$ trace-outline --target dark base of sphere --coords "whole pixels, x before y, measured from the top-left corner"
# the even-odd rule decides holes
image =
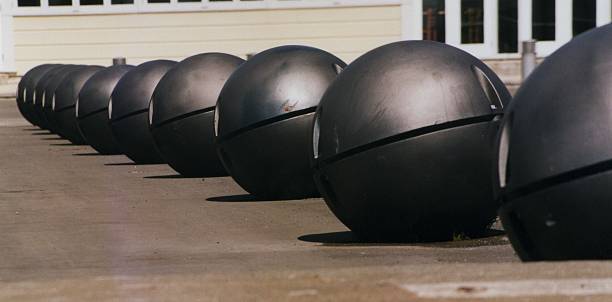
[[[87,143],[81,134],[78,128],[76,117],[75,107],[71,107],[60,111],[56,113],[57,120],[59,128],[59,132],[67,139],[72,143],[76,145],[83,145],[87,144]]]
[[[34,126],[39,127],[39,126],[36,115],[35,114],[33,104],[27,104],[23,103],[21,107],[23,111],[22,113],[25,118],[29,122]]]
[[[194,177],[201,177],[224,176],[229,175],[226,171],[218,157],[214,140],[214,111],[210,111],[195,115],[154,128],[152,132],[157,147],[162,157],[172,168],[183,176]]]
[[[108,124],[108,110],[102,110],[100,112],[90,115],[78,120],[78,126],[87,143],[99,153],[105,155],[113,155],[122,154],[118,144],[116,141]]]
[[[42,107],[37,106],[33,106],[32,108],[32,112],[35,117],[38,126],[43,129],[50,130],[49,122],[47,120],[42,110]]]
[[[148,112],[143,112],[110,123],[112,132],[121,149],[125,155],[137,164],[158,164],[165,163],[159,154],[155,146],[153,138],[149,129],[148,118]]]
[[[511,200],[500,209],[500,216],[503,225],[514,248],[521,259],[525,261],[554,260],[612,259],[612,221],[609,216],[612,211],[612,192],[609,187],[612,182],[612,170],[598,174],[585,177],[549,187],[527,195]]]
[[[27,103],[29,104],[22,104],[23,112],[24,113],[27,120],[35,126],[36,126],[43,129],[48,129],[48,125],[46,123],[46,119],[44,119],[44,115],[42,110],[42,106],[41,108],[39,108],[32,103]]]
[[[314,113],[291,118],[250,130],[219,143],[219,153],[225,166],[233,178],[243,189],[259,198],[266,199],[296,199],[320,196],[314,182],[310,165],[311,143],[311,129]]]
[[[60,130],[59,123],[56,117],[56,113],[50,108],[46,107],[48,108],[43,108],[42,111],[47,122],[48,130],[51,132],[56,134],[65,139],[67,138],[62,134]]]
[[[17,104],[18,109],[23,118],[29,123],[34,126],[36,126],[33,121],[31,117],[29,115],[27,111],[26,106],[22,101],[17,100],[16,102]]]
[[[491,177],[492,171],[493,139],[499,122],[482,122],[434,132],[404,139],[357,153],[320,167],[315,178],[325,201],[333,212],[344,224],[361,237],[369,240],[414,242],[424,241],[450,240],[455,235],[477,236],[484,233],[496,217],[497,204],[493,200]]]

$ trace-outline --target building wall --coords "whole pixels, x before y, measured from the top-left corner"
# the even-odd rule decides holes
[[[97,15],[33,16],[15,16],[13,20],[16,70],[20,75],[37,64],[53,62],[109,65],[112,57],[125,56],[130,64],[137,64],[149,60],[160,58],[179,60],[197,53],[216,51],[229,53],[244,57],[249,53],[255,53],[278,45],[297,44],[308,45],[324,49],[348,62],[367,51],[381,45],[401,39],[401,18],[399,5],[370,7],[352,7],[227,11],[215,11]]]

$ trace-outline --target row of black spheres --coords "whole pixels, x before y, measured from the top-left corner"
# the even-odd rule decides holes
[[[315,48],[300,46],[283,46],[263,51],[247,61],[227,54],[207,53],[190,57],[179,63],[162,59],[135,66],[123,65],[111,67],[45,64],[28,71],[19,84],[17,103],[23,115],[33,124],[63,136],[76,144],[88,143],[102,154],[125,154],[136,163],[166,163],[185,176],[217,176],[229,173],[245,190],[260,198],[305,198],[321,194],[335,215],[354,232],[366,240],[446,240],[459,233],[474,237],[484,232],[499,213],[514,248],[523,260],[612,258],[612,51],[612,24],[580,35],[546,59],[524,83],[509,107],[511,96],[496,74],[478,59],[454,47],[434,42],[408,41],[389,44],[366,53],[348,66],[334,55]]]

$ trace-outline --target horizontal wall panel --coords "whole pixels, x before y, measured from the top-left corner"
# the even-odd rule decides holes
[[[273,41],[269,40],[245,41],[237,41],[211,42],[207,41],[172,43],[132,43],[118,44],[80,45],[76,47],[72,45],[30,46],[16,46],[15,50],[20,60],[31,60],[38,59],[43,55],[49,59],[58,60],[89,58],[111,58],[116,56],[135,57],[155,57],[159,58],[176,57],[184,57],[203,52],[212,52],[216,51],[225,52],[237,55],[244,55],[248,53],[255,53],[272,47],[284,45],[306,45],[320,48],[333,53],[342,52],[352,52],[356,51],[365,52],[371,49],[395,40],[394,36],[382,37],[354,38],[310,39],[302,39],[296,40],[292,39]]]
[[[52,16],[20,16],[15,18],[15,31],[21,31],[47,29],[48,30],[78,28],[98,29],[103,28],[133,28],[153,26],[167,27],[232,25],[277,24],[324,23],[350,22],[354,21],[399,20],[400,16],[399,6],[382,6],[378,7],[340,7],[330,8],[296,9],[253,10],[241,11],[237,10],[227,11],[212,11],[168,13],[117,14],[101,15],[74,15]]]
[[[46,63],[80,64],[88,64],[95,65],[108,66],[112,63],[110,59],[88,58],[83,58],[81,59],[67,59],[51,61],[41,60],[29,60],[19,61],[17,68],[19,70],[24,70],[24,72],[34,66]],[[348,62],[352,61],[364,53],[360,52],[336,52],[335,55],[343,59]],[[158,59],[158,57],[130,57],[127,62],[128,64],[137,65],[151,60]],[[167,57],[164,59],[168,59],[178,61],[182,60],[185,57]]]
[[[108,65],[113,57],[124,56],[131,65],[146,61],[161,58],[180,60],[192,55],[204,52],[224,52],[244,57],[250,53],[256,53],[275,46],[294,44],[313,46],[326,50],[349,62],[371,49],[387,43],[399,40],[401,36],[400,7],[396,5],[372,7],[336,7],[332,8],[212,11],[126,14],[45,16],[14,16],[14,39],[17,73],[22,74],[33,66],[48,62]]]
[[[156,43],[189,42],[200,41],[204,39],[211,42],[236,40],[245,41],[287,39],[303,39],[357,37],[376,37],[393,35],[400,36],[400,24],[397,20],[368,22],[367,28],[361,23],[351,21],[332,25],[324,23],[292,24],[263,24],[250,26],[242,25],[210,26],[202,26],[184,27],[179,29],[164,27],[105,29],[66,29],[59,31],[40,30],[23,32],[16,35],[15,40],[15,46],[36,46],[57,44],[59,36],[63,45],[142,43]],[[356,28],[363,28],[357,32]]]

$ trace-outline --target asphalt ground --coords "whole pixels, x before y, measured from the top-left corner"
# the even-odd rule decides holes
[[[228,177],[210,178],[182,178],[166,165],[135,165],[124,156],[100,156],[87,146],[75,146],[57,136],[28,125],[19,115],[13,99],[0,99],[0,301],[75,301],[100,300],[123,301],[390,301],[612,301],[612,262],[574,262],[520,263],[502,232],[494,230],[485,238],[433,243],[365,243],[358,240],[335,218],[321,199],[270,201],[253,199]]]

